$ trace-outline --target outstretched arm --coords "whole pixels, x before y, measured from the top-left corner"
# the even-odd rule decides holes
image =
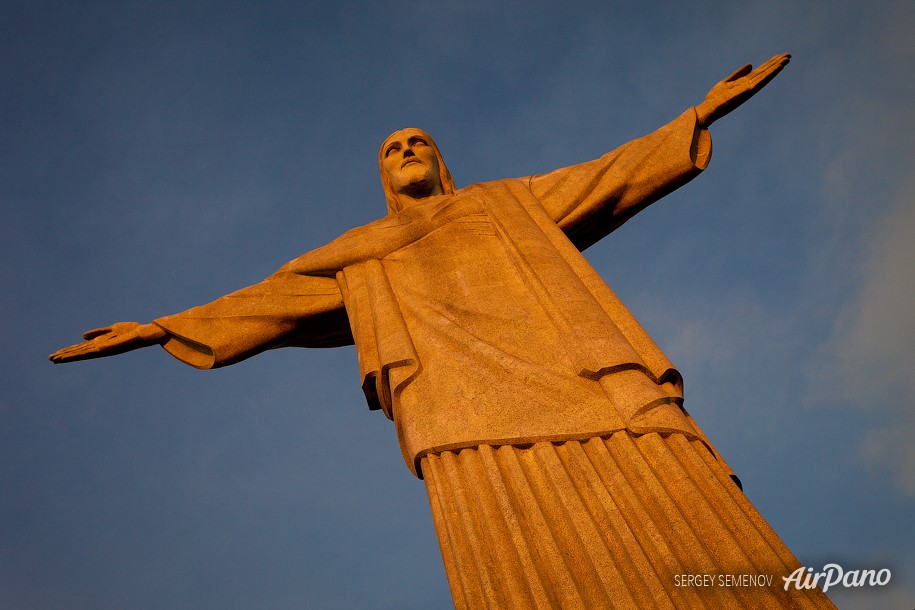
[[[53,363],[63,363],[115,355],[150,346],[164,343],[168,335],[163,329],[154,324],[142,324],[135,322],[119,322],[109,326],[88,331],[83,334],[84,342],[61,349],[48,357]]]
[[[748,64],[711,88],[703,103],[686,111],[673,121],[652,133],[632,141],[594,160],[529,178],[530,189],[552,218],[579,249],[585,249],[617,228],[640,211],[692,179],[708,166],[711,155],[711,138],[708,131],[708,125],[736,108],[765,86],[789,61],[791,55],[783,54],[772,58],[753,71]]]
[[[353,343],[339,288],[334,278],[312,276],[281,270],[257,284],[222,297],[213,302],[176,314],[156,319],[153,323],[121,322],[85,333],[85,342],[58,351],[50,356],[51,362],[62,363],[114,355],[153,345],[160,345],[173,356],[196,368],[206,369],[229,365],[268,349],[287,346],[308,347],[333,347]]]
[[[737,70],[727,78],[713,86],[702,103],[696,107],[698,120],[701,127],[706,128],[718,119],[728,114],[753,96],[778,74],[790,60],[790,54],[785,53],[773,57],[754,70],[750,64],[745,65]]]

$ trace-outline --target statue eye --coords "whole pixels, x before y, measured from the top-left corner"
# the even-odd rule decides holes
[[[384,155],[386,157],[390,156],[392,153],[397,151],[400,147],[397,145],[392,145],[387,148]]]

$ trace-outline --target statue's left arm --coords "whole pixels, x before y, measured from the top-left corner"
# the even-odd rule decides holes
[[[593,161],[557,170],[530,178],[530,187],[533,193],[578,248],[583,250],[613,231],[637,213],[698,175],[707,166],[711,156],[711,139],[708,128],[713,122],[738,107],[763,87],[788,63],[790,56],[783,54],[773,57],[755,70],[748,65],[739,69],[711,89],[702,103],[686,111],[673,121],[654,132],[620,147]]]

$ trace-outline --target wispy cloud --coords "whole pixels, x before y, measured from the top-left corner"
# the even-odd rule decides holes
[[[899,489],[915,497],[915,447],[910,440],[915,427],[915,375],[915,325],[912,314],[915,297],[915,182],[909,182],[899,193],[889,211],[876,225],[866,241],[871,245],[861,253],[860,273],[861,279],[857,294],[847,303],[837,319],[833,335],[825,351],[827,370],[822,371],[832,391],[861,408],[872,411],[878,424],[866,433],[859,449],[861,457],[870,465],[890,468]]]

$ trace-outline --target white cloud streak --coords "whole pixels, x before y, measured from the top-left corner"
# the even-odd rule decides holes
[[[827,348],[830,386],[855,404],[874,413],[875,427],[866,432],[859,448],[860,455],[869,465],[891,469],[898,488],[909,495],[915,496],[915,444],[910,443],[915,426],[915,376],[911,373],[915,367],[915,326],[912,312],[915,305],[915,229],[915,181],[902,189],[893,206],[868,238],[871,248],[863,254],[861,281],[858,292],[845,307],[838,318],[833,336]]]

